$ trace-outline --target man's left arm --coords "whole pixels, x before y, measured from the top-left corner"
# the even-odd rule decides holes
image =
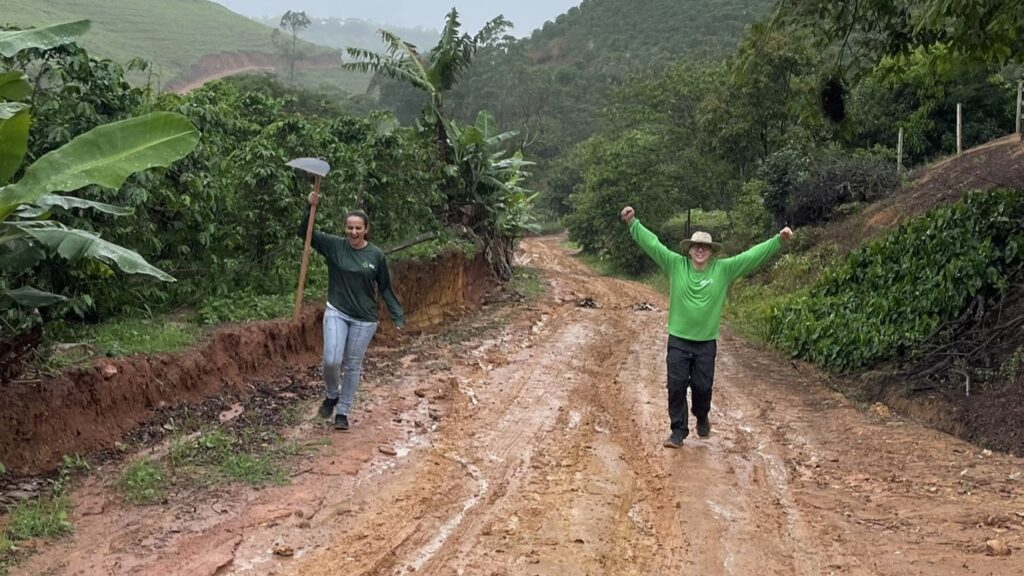
[[[731,282],[732,281],[748,274],[766,262],[781,249],[782,241],[791,239],[795,233],[787,226],[773,237],[761,243],[756,245],[742,253],[722,260],[720,264],[725,266]]]

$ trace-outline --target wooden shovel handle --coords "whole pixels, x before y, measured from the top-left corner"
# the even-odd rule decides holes
[[[310,251],[312,235],[317,207],[317,203],[310,206],[310,213],[307,225],[304,248],[301,262],[298,286],[296,294],[294,317],[294,321],[298,321],[301,313],[302,307],[304,288],[308,267],[308,260]],[[315,180],[314,189],[314,194],[319,195],[320,178],[318,175]]]

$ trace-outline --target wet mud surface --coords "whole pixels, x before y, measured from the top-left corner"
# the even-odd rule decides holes
[[[660,446],[669,429],[665,404],[665,298],[640,284],[597,276],[576,261],[557,237],[524,240],[522,263],[538,270],[548,289],[536,301],[492,305],[439,331],[372,347],[350,433],[335,432],[314,416],[318,400],[294,391],[304,417],[287,435],[312,449],[291,462],[288,484],[259,489],[234,484],[171,494],[164,505],[127,505],[115,487],[119,464],[106,465],[76,486],[73,535],[38,547],[11,574],[319,575],[422,574],[509,575],[625,575],[1024,574],[1024,459],[986,452],[952,437],[881,413],[860,410],[822,385],[812,369],[756,349],[726,333],[719,344],[711,438],[690,437],[679,451]],[[315,363],[306,355],[290,368],[304,378],[289,385],[320,389]],[[985,543],[994,539],[1007,546],[1012,554],[995,557]]]

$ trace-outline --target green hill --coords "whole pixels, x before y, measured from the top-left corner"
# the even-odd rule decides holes
[[[614,90],[643,75],[663,75],[669,65],[682,59],[717,62],[734,54],[748,27],[770,15],[775,0],[586,0],[535,31],[529,38],[503,43],[480,52],[472,69],[448,97],[449,112],[465,121],[474,118],[481,108],[493,112],[504,129],[518,130],[530,158],[538,162],[533,185],[542,191],[551,187],[548,176],[566,172],[552,167],[552,162],[598,131]],[[370,92],[379,92],[382,103],[391,107],[404,122],[417,115],[423,99],[396,83],[375,79]]]
[[[160,86],[179,87],[246,69],[265,69],[274,65],[280,52],[272,40],[272,28],[235,13],[220,5],[206,0],[30,0],[4,0],[0,18],[0,25],[28,28],[85,18],[92,20],[91,30],[80,42],[92,55],[125,63],[136,57],[149,61]],[[307,69],[302,77],[307,84],[328,84],[353,92],[364,92],[368,80],[365,76],[342,71],[328,64],[335,51],[330,48],[302,42],[301,49],[318,63],[316,73]]]
[[[543,159],[559,155],[563,150],[593,134],[600,124],[600,113],[612,88],[619,86],[627,76],[647,70],[655,70],[682,57],[717,61],[733,53],[749,25],[769,15],[775,0],[585,0],[525,38],[483,50],[472,69],[449,96],[452,113],[469,121],[482,109],[492,110],[504,126],[537,135],[542,131],[548,136],[534,148]],[[376,79],[372,86],[382,104],[391,108],[403,122],[410,122],[420,111],[423,97],[400,82]]]
[[[734,51],[747,26],[767,15],[774,4],[774,0],[584,0],[580,5],[548,22],[524,41],[536,62],[565,65],[578,63],[587,68],[615,74],[626,72],[629,68],[666,62],[683,55],[718,58]]]

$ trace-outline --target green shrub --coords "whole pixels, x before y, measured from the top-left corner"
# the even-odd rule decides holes
[[[777,224],[785,223],[789,210],[789,200],[794,189],[807,177],[809,166],[809,159],[793,148],[784,148],[768,156],[762,163],[758,172],[758,176],[765,184],[763,191],[764,208],[776,219]]]
[[[770,322],[770,339],[784,350],[837,371],[857,369],[898,356],[937,332],[944,324],[957,318],[975,296],[989,297],[1006,290],[1024,259],[1024,193],[1001,189],[990,193],[972,193],[955,205],[938,208],[925,217],[908,222],[889,235],[850,254],[842,263],[825,271],[807,295],[773,311]]]
[[[765,208],[763,199],[767,185],[763,180],[753,179],[744,184],[735,202],[732,212],[732,226],[729,236],[731,243],[740,246],[748,246],[756,243],[766,238],[772,228],[773,223],[771,215]]]
[[[805,180],[794,186],[790,194],[787,211],[789,225],[800,226],[830,220],[840,206],[853,202],[874,202],[889,194],[896,186],[898,182],[894,164],[881,157],[866,155],[853,156],[829,155],[816,162]]]

